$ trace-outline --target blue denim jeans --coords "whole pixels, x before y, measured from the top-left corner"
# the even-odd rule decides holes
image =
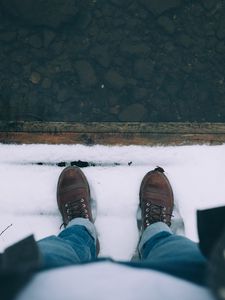
[[[204,277],[206,264],[206,260],[201,253],[196,243],[182,236],[174,235],[166,224],[159,222],[148,226],[143,233],[138,246],[140,257],[140,262],[128,262],[124,264],[136,267],[147,268],[163,272],[200,284],[204,284]],[[97,233],[94,226],[89,220],[78,218],[71,221],[66,228],[57,236],[52,236],[42,239],[38,243],[43,259],[43,269],[45,269],[93,261],[97,261],[96,246]]]

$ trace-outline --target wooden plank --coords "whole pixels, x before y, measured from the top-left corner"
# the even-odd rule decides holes
[[[0,143],[31,144],[35,143],[56,144],[78,144],[92,145],[96,144],[111,145],[132,145],[181,145],[204,144],[221,144],[225,143],[225,123],[75,123],[53,122],[0,122]]]
[[[0,122],[0,132],[27,132],[54,133],[67,132],[86,133],[84,132],[93,133],[135,133],[139,132],[144,133],[189,133],[187,134],[196,133],[202,134],[205,133],[225,133],[225,123],[192,123],[170,122],[151,123],[129,122],[86,122],[82,123],[70,122],[23,122]]]
[[[114,133],[116,134],[110,133],[64,133],[51,134],[45,133],[33,133],[15,132],[10,133],[0,133],[0,143],[15,144],[61,144],[77,144],[92,145],[96,144],[111,145],[147,145],[151,146],[156,145],[182,145],[205,144],[221,144],[225,143],[225,134],[221,134],[217,135],[213,134],[159,134],[143,133],[145,134],[137,133],[120,133],[122,134]]]

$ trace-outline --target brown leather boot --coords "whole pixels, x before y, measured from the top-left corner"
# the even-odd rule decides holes
[[[90,203],[90,191],[88,182],[83,172],[78,167],[72,166],[74,167],[68,167],[63,170],[60,176],[58,181],[57,192],[57,199],[58,207],[61,213],[63,221],[63,225],[65,226],[73,219],[79,217],[89,219],[92,223],[93,220]]]
[[[147,227],[152,224],[160,221],[166,223],[169,227],[171,224],[171,220],[173,208],[174,204],[173,193],[171,186],[167,178],[164,174],[164,169],[158,167],[152,171],[148,172],[144,177],[141,184],[139,196],[140,198],[140,204],[142,216],[142,231]]]

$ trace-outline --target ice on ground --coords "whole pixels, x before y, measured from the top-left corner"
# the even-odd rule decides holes
[[[217,146],[187,146],[165,147],[129,146],[107,146],[59,145],[6,145],[0,144],[0,233],[8,226],[12,224],[0,237],[0,250],[15,242],[31,233],[35,234],[36,239],[40,239],[49,235],[58,233],[61,221],[56,202],[56,189],[58,177],[63,168],[55,165],[60,162],[83,161],[93,162],[100,165],[81,169],[87,177],[90,184],[92,197],[96,202],[97,206],[96,224],[101,245],[101,256],[109,256],[115,259],[126,260],[131,258],[138,243],[139,235],[136,219],[139,189],[142,178],[150,170],[160,166],[164,168],[173,188],[176,208],[173,227],[176,232],[183,234],[196,241],[198,240],[196,224],[196,210],[217,206],[225,205],[225,145]],[[35,164],[40,162],[45,164],[41,165]]]

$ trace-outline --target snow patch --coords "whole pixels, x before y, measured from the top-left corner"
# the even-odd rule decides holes
[[[206,208],[225,205],[225,145],[219,146],[206,146],[153,147],[141,146],[112,146],[56,145],[6,145],[0,144],[0,233],[9,225],[14,224],[0,236],[0,250],[31,233],[35,234],[36,239],[40,239],[49,235],[58,233],[61,221],[56,202],[56,189],[58,177],[63,168],[55,165],[60,162],[70,162],[79,160],[98,163],[118,163],[118,166],[106,166],[88,167],[82,169],[89,181],[92,197],[95,201],[97,206],[96,217],[96,225],[101,245],[100,255],[125,260],[130,259],[134,253],[139,237],[137,226],[136,217],[139,201],[138,197],[141,180],[146,173],[157,166],[163,167],[173,188],[175,200],[175,215],[173,227],[177,233],[183,234],[183,224],[186,236],[196,241],[198,240],[196,224],[196,210]],[[46,165],[36,165],[41,162]]]

